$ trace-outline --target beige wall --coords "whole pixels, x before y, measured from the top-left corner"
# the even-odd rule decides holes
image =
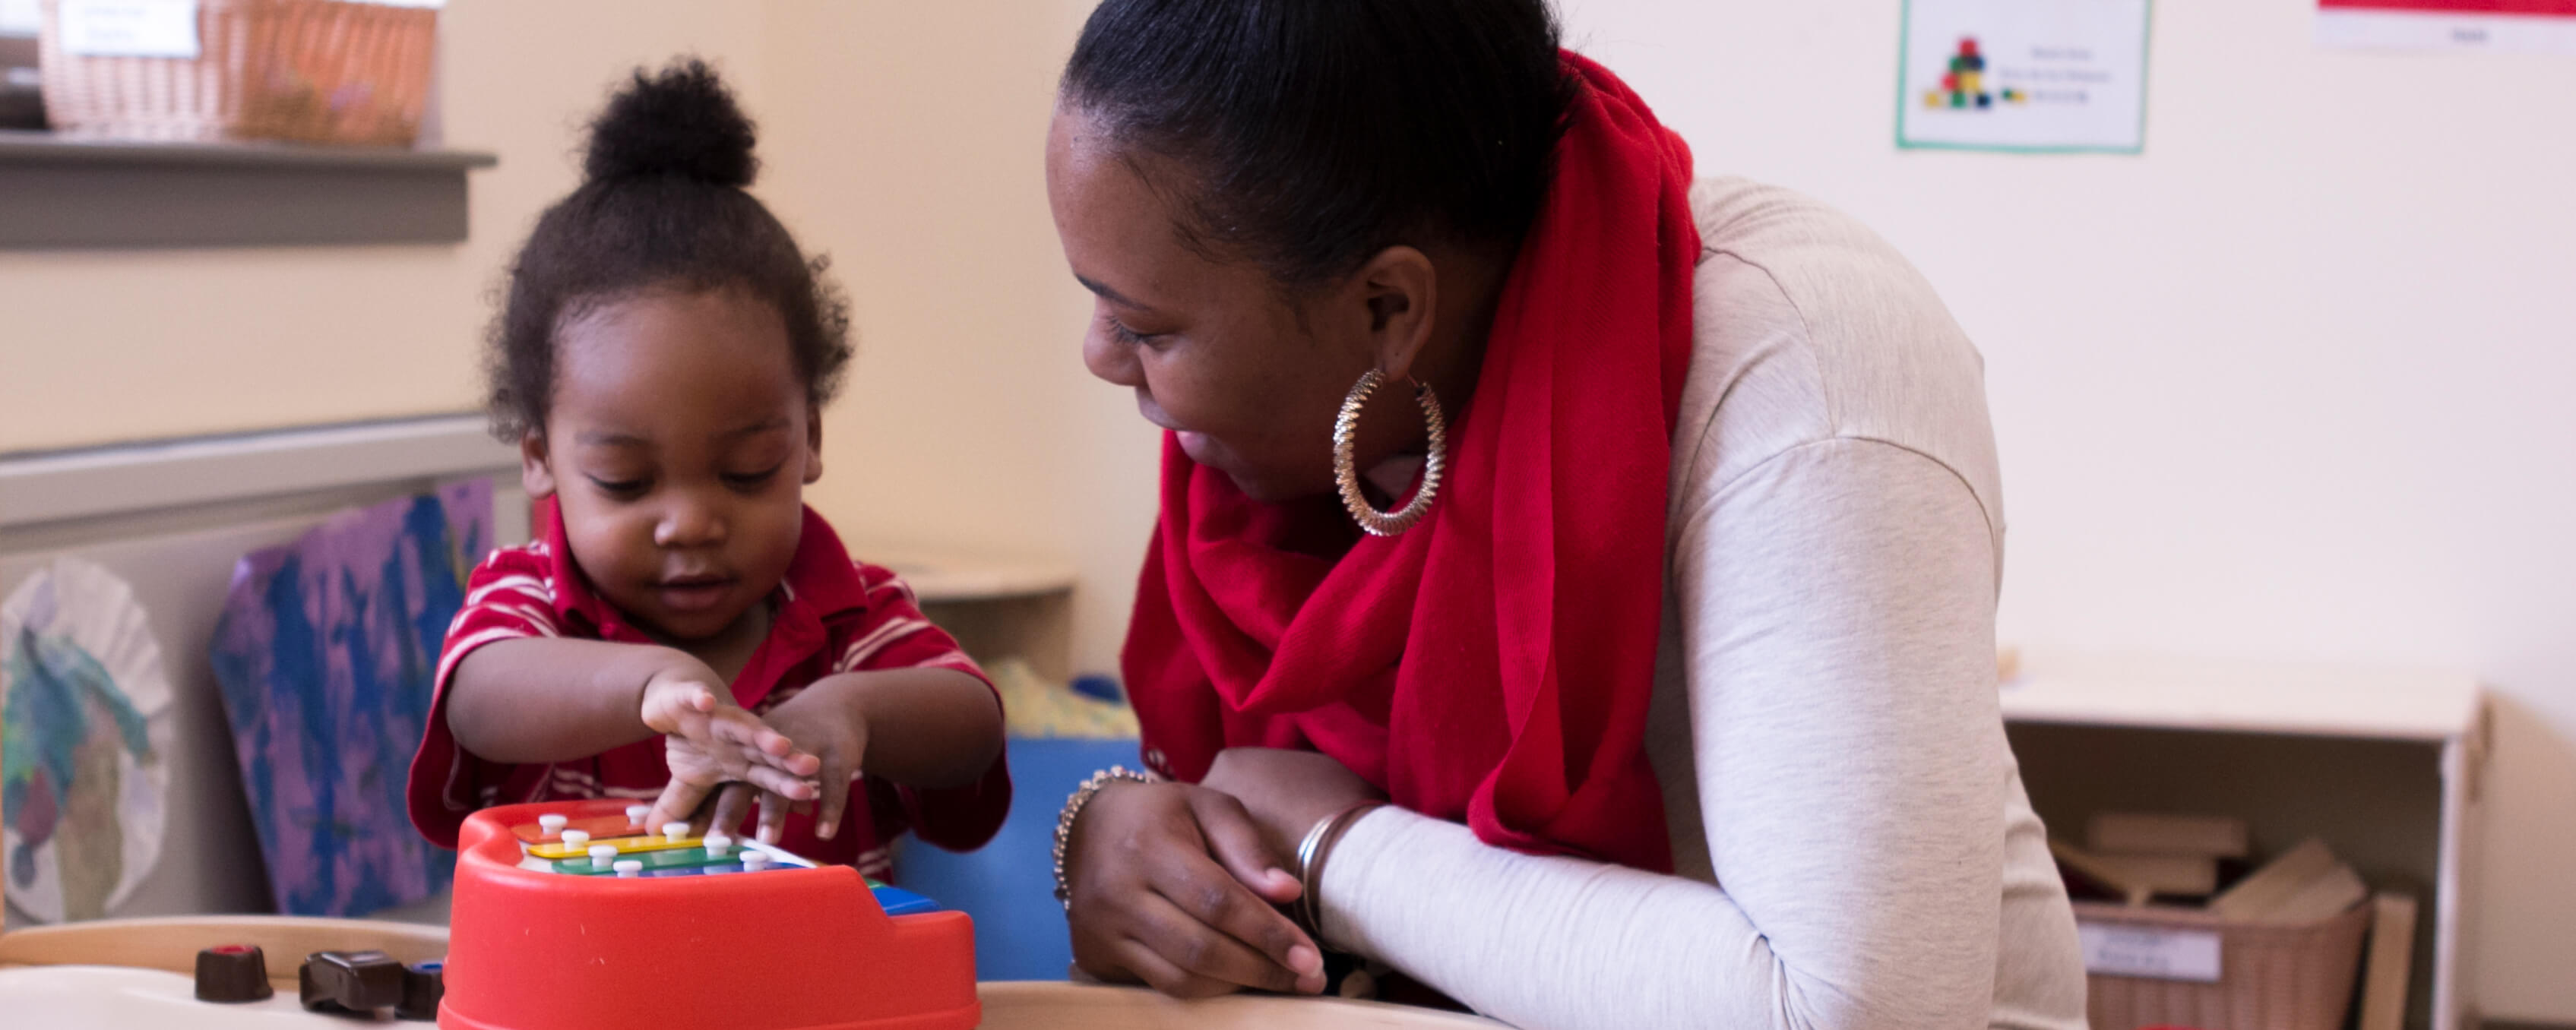
[[[0,254],[0,452],[462,409],[475,404],[475,343],[486,319],[485,295],[536,212],[575,183],[572,131],[614,74],[634,64],[691,48],[723,61],[758,96],[759,6],[691,0],[556,0],[543,4],[457,0],[443,15],[443,112],[450,145],[498,153],[500,164],[471,178],[471,237],[463,245]]]
[[[2138,157],[1899,153],[1892,147],[1900,0],[1799,4],[1711,4],[1687,0],[1561,0],[1574,41],[1618,70],[1693,142],[1702,174],[1737,173],[1798,187],[1846,209],[1886,235],[1927,273],[1985,354],[2011,530],[2000,626],[2009,639],[2057,649],[2425,665],[2474,671],[2498,696],[2477,998],[2490,1015],[2571,1021],[2576,1014],[2576,731],[2576,403],[2576,323],[2568,304],[2576,274],[2576,60],[2532,55],[2412,55],[2319,51],[2311,39],[2311,0],[2158,0],[2153,13],[2146,150]]]
[[[1986,352],[2014,525],[2003,625],[2018,640],[2071,648],[2438,664],[2477,670],[2501,697],[2480,997],[2491,1013],[2576,1019],[2576,883],[2576,658],[2567,621],[2576,608],[2576,480],[2570,479],[2576,337],[2563,302],[2575,274],[2576,63],[2537,57],[2393,57],[2314,51],[2302,0],[2158,4],[2147,154],[2134,158],[2016,158],[1891,150],[1898,0],[1802,5],[1565,0],[1576,43],[1617,67],[1695,144],[1704,173],[1748,173],[1815,192],[1878,227],[1924,267]],[[1082,566],[1078,666],[1109,668],[1151,509],[1154,438],[1123,395],[1082,375],[1075,342],[1086,306],[1062,270],[1041,193],[1039,147],[1053,77],[1087,0],[842,3],[825,0],[455,0],[446,17],[448,139],[503,157],[474,180],[473,238],[463,247],[0,255],[0,451],[470,407],[485,292],[536,210],[572,185],[577,125],[621,69],[690,49],[724,63],[765,125],[766,196],[813,249],[831,251],[857,303],[860,355],[847,396],[827,417],[827,474],[814,499],[854,540],[1067,559]]]
[[[809,249],[829,250],[854,300],[859,353],[846,394],[826,416],[826,474],[813,500],[853,541],[1076,562],[1083,573],[1076,601],[1076,669],[1110,671],[1152,514],[1155,435],[1125,392],[1091,380],[1080,365],[1078,340],[1090,306],[1063,264],[1043,191],[1042,144],[1057,73],[1089,4],[1074,0],[955,0],[936,4],[773,3],[765,27],[767,196]]]
[[[1151,512],[1154,438],[1124,395],[1082,374],[1076,341],[1088,305],[1063,268],[1042,194],[1041,145],[1056,71],[1089,4],[1080,0],[965,0],[932,4],[696,0],[455,0],[444,14],[441,99],[447,145],[499,154],[499,167],[472,176],[470,240],[455,246],[0,254],[0,452],[468,409],[478,403],[477,348],[498,278],[539,210],[577,184],[579,131],[617,75],[689,51],[719,63],[763,126],[764,178],[757,187],[811,250],[830,252],[856,303],[859,356],[845,398],[826,414],[827,474],[812,499],[860,547],[876,544],[1075,562],[1084,573],[1076,608],[1076,668],[1110,670]]]

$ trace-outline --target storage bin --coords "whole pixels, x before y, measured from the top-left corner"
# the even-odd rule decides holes
[[[2086,939],[2090,1021],[2094,1030],[2130,1030],[2154,1026],[2190,1027],[2199,1030],[2340,1030],[2351,1003],[2372,910],[2368,903],[2307,924],[2229,920],[2203,910],[2076,902],[2076,919]],[[2103,969],[2156,965],[2162,958],[2154,953],[2202,955],[2214,936],[2217,952],[2217,980],[2110,973]]]
[[[403,3],[350,0],[196,0],[196,57],[73,54],[66,44],[62,0],[45,0],[40,63],[48,121],[57,132],[76,136],[177,141],[260,139],[410,147],[416,140],[427,99],[436,37],[437,10],[419,0]]]

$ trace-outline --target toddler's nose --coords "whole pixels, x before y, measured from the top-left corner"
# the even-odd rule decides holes
[[[667,548],[687,548],[712,546],[723,542],[726,527],[720,512],[715,506],[684,497],[675,500],[665,510],[655,528],[655,544]]]

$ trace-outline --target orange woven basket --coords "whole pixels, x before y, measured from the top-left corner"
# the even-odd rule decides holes
[[[2090,1025],[2096,1030],[2122,1030],[2167,1025],[2219,1030],[2340,1030],[2350,1006],[2373,908],[2368,903],[2314,922],[2289,924],[2229,920],[2201,910],[2123,906],[2079,901],[2074,905],[2078,922],[2163,930],[2215,931],[2220,937],[2220,980],[2211,984],[2092,973],[2088,976]]]
[[[428,94],[437,19],[436,9],[336,0],[200,0],[197,10],[199,55],[193,58],[72,55],[63,49],[58,0],[45,0],[39,63],[48,119],[54,130],[70,135],[172,141],[251,139],[404,146],[415,143]]]

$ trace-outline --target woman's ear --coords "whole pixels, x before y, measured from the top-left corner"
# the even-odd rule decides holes
[[[1402,382],[1410,377],[1414,362],[1433,333],[1438,300],[1436,271],[1430,257],[1414,247],[1397,245],[1377,253],[1354,274],[1352,282],[1368,312],[1368,334],[1375,354],[1375,367],[1391,381]]]
[[[808,418],[807,450],[802,480],[806,484],[812,484],[818,481],[824,471],[821,457],[822,429],[819,411],[809,407]]]
[[[539,432],[532,429],[523,433],[520,445],[522,460],[522,481],[524,490],[532,501],[550,496],[555,492],[556,482],[548,458],[545,437]]]

